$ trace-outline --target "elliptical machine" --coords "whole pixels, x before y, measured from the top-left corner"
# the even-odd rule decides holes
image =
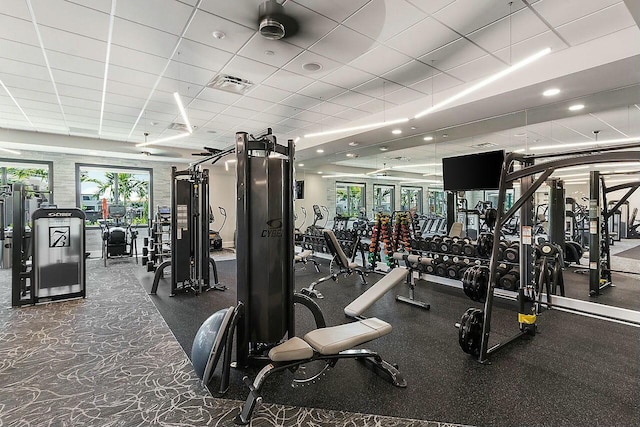
[[[131,224],[121,220],[126,217],[126,206],[117,204],[108,206],[108,216],[114,220],[116,224],[110,224],[107,220],[99,221],[102,238],[102,256],[105,268],[107,265],[107,259],[115,257],[131,257],[135,256],[136,264],[138,264],[137,241],[138,231],[131,228]]]
[[[218,251],[222,250],[223,244],[223,240],[221,236],[221,232],[224,227],[226,223],[227,218],[227,214],[225,208],[219,206],[218,208],[221,215],[224,218],[221,227],[217,231],[211,230],[209,232],[210,249],[213,250]],[[214,216],[210,206],[209,208],[210,216],[210,222],[214,222]]]

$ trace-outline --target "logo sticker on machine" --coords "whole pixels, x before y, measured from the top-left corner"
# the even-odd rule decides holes
[[[49,227],[49,248],[62,247],[70,247],[70,226],[58,226],[56,227]]]
[[[263,229],[261,237],[282,237],[283,233],[282,234],[282,229],[283,223],[281,218],[274,218],[266,222],[267,228]]]

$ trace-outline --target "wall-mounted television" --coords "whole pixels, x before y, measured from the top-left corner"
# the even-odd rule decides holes
[[[443,172],[444,190],[451,191],[476,190],[491,190],[499,188],[500,178],[502,168],[504,161],[504,151],[501,150],[469,155],[452,157],[442,159],[443,165]]]
[[[294,189],[295,195],[295,199],[304,199],[304,180],[296,180],[295,183]]]

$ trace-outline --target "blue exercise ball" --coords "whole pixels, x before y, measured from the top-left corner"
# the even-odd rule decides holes
[[[227,318],[227,324],[229,316],[226,314],[234,309],[232,308],[226,308],[218,311],[211,315],[200,327],[194,339],[191,352],[191,360],[194,368],[199,378],[203,379],[208,361],[219,334],[224,334],[225,318]],[[223,345],[218,345],[218,353]],[[210,370],[212,371],[215,369],[215,365]],[[218,341],[222,338],[221,336]]]

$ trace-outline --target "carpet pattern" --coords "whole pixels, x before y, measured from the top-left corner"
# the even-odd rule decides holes
[[[136,265],[125,261],[113,261],[106,270],[97,259],[87,263],[87,299],[54,303],[18,309],[10,308],[10,270],[0,270],[0,426],[204,426],[231,426],[241,402],[214,398],[201,386],[186,355],[135,277]],[[378,426],[407,427],[444,427],[452,424],[270,404],[266,404],[256,412],[251,426],[330,426],[355,427]]]

